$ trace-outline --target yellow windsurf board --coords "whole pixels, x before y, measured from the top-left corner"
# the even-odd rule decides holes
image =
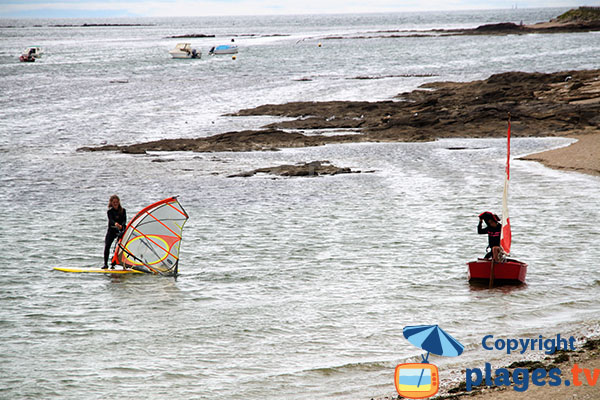
[[[55,267],[52,269],[59,271],[77,273],[92,273],[115,274],[144,274],[144,272],[139,271],[131,269],[122,269],[121,267],[117,267],[114,269],[90,268],[82,268],[60,267]]]

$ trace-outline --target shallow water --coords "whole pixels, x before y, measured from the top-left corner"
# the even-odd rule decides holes
[[[476,234],[477,215],[484,210],[500,211],[505,149],[503,139],[450,139],[427,143],[333,145],[275,152],[194,154],[180,152],[139,155],[76,152],[77,147],[104,143],[129,143],[165,137],[193,137],[261,126],[271,117],[233,118],[222,114],[266,103],[303,100],[388,98],[428,80],[472,80],[510,69],[549,71],[593,67],[599,44],[591,34],[458,38],[324,40],[320,49],[313,37],[333,33],[352,34],[398,26],[391,18],[338,16],[309,19],[314,25],[305,25],[305,17],[240,18],[234,28],[225,21],[168,20],[149,27],[102,29],[32,27],[2,28],[0,67],[2,92],[0,114],[1,249],[5,261],[0,273],[0,325],[5,338],[0,346],[0,397],[23,398],[161,398],[362,399],[394,392],[393,371],[396,363],[419,360],[420,352],[401,336],[404,325],[439,324],[468,348],[458,359],[433,358],[446,382],[455,377],[451,371],[500,359],[501,354],[481,351],[481,338],[488,333],[508,337],[587,333],[598,324],[600,279],[596,270],[600,187],[598,177],[551,170],[517,157],[570,143],[565,138],[513,139],[510,203],[514,255],[530,264],[525,287],[479,290],[466,283],[466,262],[484,254],[487,238]],[[181,254],[180,276],[175,280],[144,276],[112,277],[68,274],[51,270],[55,266],[98,266],[101,262],[107,199],[117,191],[130,215],[153,201],[176,194],[189,214]],[[297,25],[306,27],[292,37],[238,38],[241,50],[235,62],[228,57],[175,61],[165,53],[178,41],[164,36],[199,31],[228,36],[253,32],[264,34],[293,32]],[[226,178],[231,174],[260,167],[324,159],[366,173],[302,179],[268,177]],[[464,12],[453,16],[427,14],[421,25],[407,23],[408,28],[466,26]],[[20,65],[13,53],[33,42],[43,45],[47,53],[39,63]],[[361,75],[383,76],[401,73],[438,74],[431,78],[347,79]],[[549,19],[556,11],[519,10],[526,22]],[[470,18],[485,22],[494,16],[481,12]],[[204,49],[213,41],[191,40]]]

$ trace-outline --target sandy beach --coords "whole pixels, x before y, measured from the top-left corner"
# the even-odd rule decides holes
[[[548,167],[562,170],[579,172],[594,175],[600,175],[600,134],[596,134],[578,135],[572,137],[578,140],[569,146],[523,157],[520,159],[527,160],[536,161],[541,163]]]

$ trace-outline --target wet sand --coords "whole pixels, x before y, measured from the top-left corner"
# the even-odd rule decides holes
[[[566,147],[526,156],[520,159],[540,162],[546,166],[551,168],[569,171],[573,171],[600,176],[600,133],[592,134],[572,136],[578,141]]]

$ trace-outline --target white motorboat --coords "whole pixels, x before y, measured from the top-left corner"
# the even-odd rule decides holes
[[[178,43],[175,48],[169,51],[169,54],[174,58],[178,59],[182,59],[201,58],[201,51],[191,47],[191,43]]]

